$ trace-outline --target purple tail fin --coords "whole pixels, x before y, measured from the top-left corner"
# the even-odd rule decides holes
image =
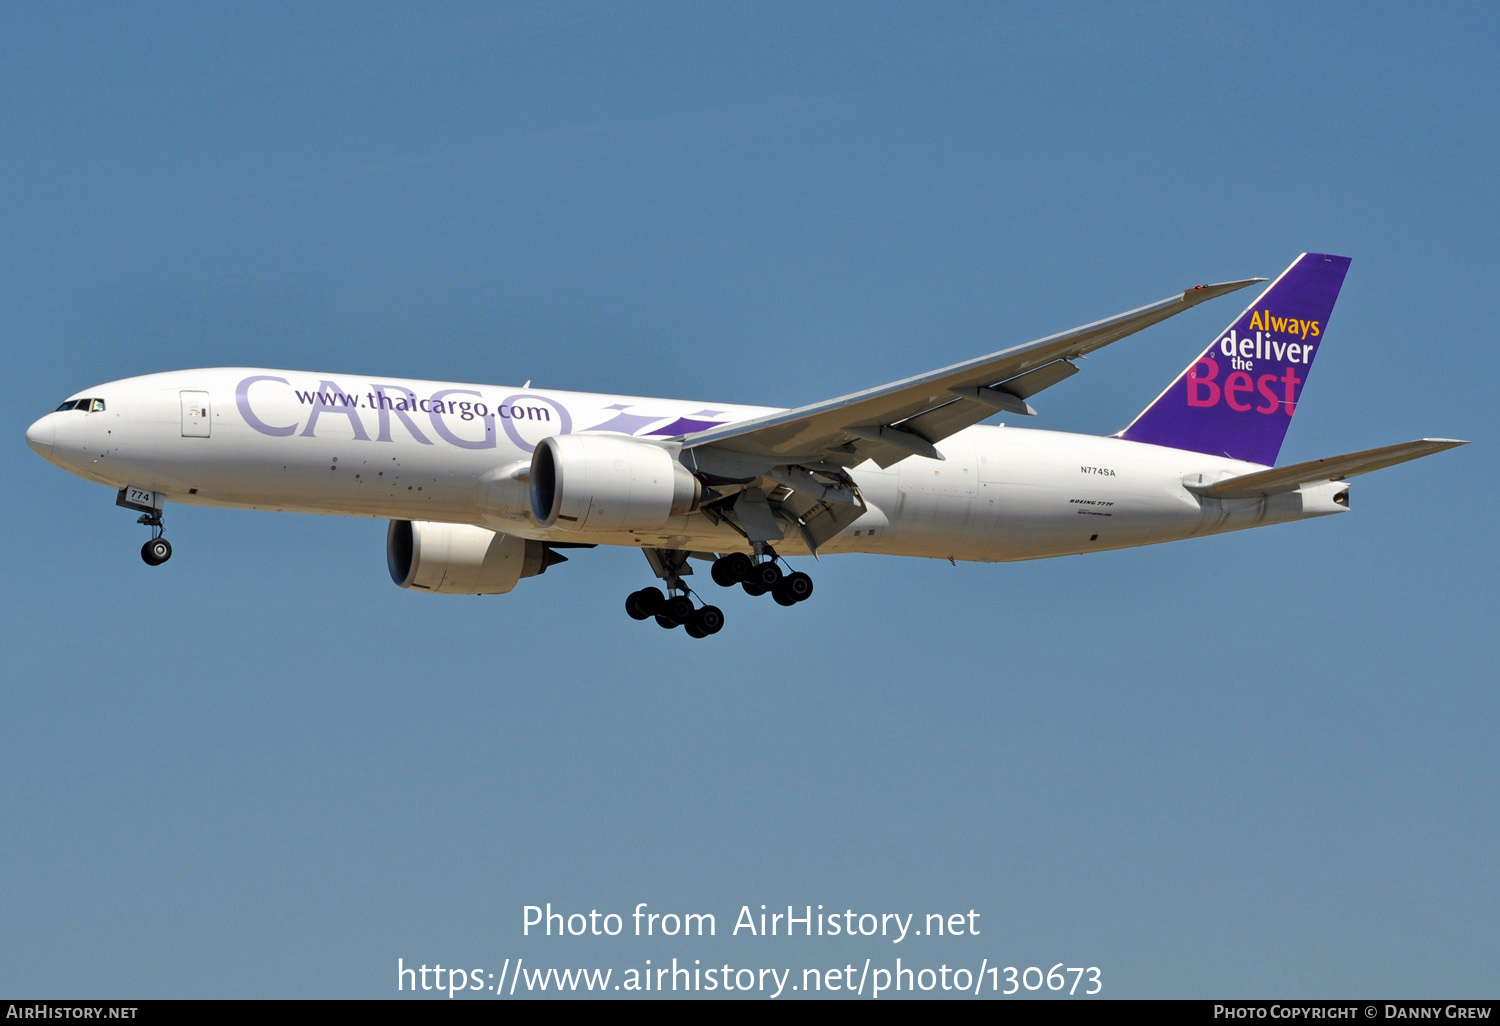
[[[1290,265],[1177,379],[1118,436],[1130,440],[1234,458],[1268,466],[1274,464],[1327,326],[1350,261],[1347,257],[1306,252]]]

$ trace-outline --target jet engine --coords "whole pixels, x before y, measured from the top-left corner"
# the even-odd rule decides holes
[[[511,591],[522,578],[539,575],[550,565],[565,559],[541,542],[518,538],[471,525],[391,520],[387,538],[387,563],[392,580],[401,587],[445,594],[502,594]]]
[[[648,530],[662,526],[669,517],[692,512],[701,500],[702,488],[697,479],[664,448],[629,438],[605,435],[565,435],[548,438],[537,446],[531,462],[530,493],[533,519],[539,526],[578,531],[609,531]]]

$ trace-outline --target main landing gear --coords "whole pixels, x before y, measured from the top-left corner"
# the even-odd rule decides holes
[[[626,613],[636,620],[654,619],[662,628],[671,629],[681,626],[690,637],[700,638],[718,633],[724,625],[724,614],[718,607],[711,605],[694,606],[694,592],[682,580],[682,576],[693,572],[687,564],[687,553],[677,550],[646,549],[645,553],[654,570],[667,586],[666,593],[656,587],[648,587],[630,594],[625,601]],[[731,553],[713,561],[711,575],[716,584],[729,588],[738,583],[749,595],[771,594],[779,605],[790,606],[806,600],[813,592],[813,580],[803,572],[783,573],[776,554],[769,546],[761,546],[763,559],[758,562],[746,553]]]
[[[654,618],[659,626],[669,630],[682,625],[688,635],[695,638],[703,638],[722,630],[725,618],[719,607],[708,605],[695,607],[688,591],[684,586],[681,594],[674,593],[669,599],[659,588],[649,587],[630,594],[626,601],[626,611],[633,619],[640,620]]]
[[[628,596],[625,604],[628,615],[637,620],[654,618],[659,626],[669,630],[681,626],[692,638],[703,638],[719,632],[724,624],[724,615],[718,607],[710,605],[695,607],[691,590],[681,579],[693,572],[688,563],[688,553],[682,550],[664,549],[644,549],[644,553],[654,572],[667,586],[667,593],[656,587],[644,588]]]
[[[758,564],[746,553],[731,553],[715,561],[710,574],[718,585],[730,587],[738,583],[748,595],[757,596],[770,593],[779,605],[790,606],[806,600],[813,593],[813,582],[809,575],[800,571],[784,574],[776,561],[778,557],[767,545],[764,552],[768,558]]]

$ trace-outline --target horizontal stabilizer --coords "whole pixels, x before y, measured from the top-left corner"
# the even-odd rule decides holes
[[[1239,476],[1210,484],[1186,484],[1187,489],[1203,497],[1219,499],[1251,498],[1295,490],[1303,484],[1344,479],[1398,464],[1469,443],[1461,440],[1443,439],[1421,439],[1413,441],[1281,467]]]

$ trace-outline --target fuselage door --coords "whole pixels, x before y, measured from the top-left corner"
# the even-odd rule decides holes
[[[191,391],[185,390],[180,392],[182,433],[183,437],[210,437],[210,411],[209,394],[205,391]]]

